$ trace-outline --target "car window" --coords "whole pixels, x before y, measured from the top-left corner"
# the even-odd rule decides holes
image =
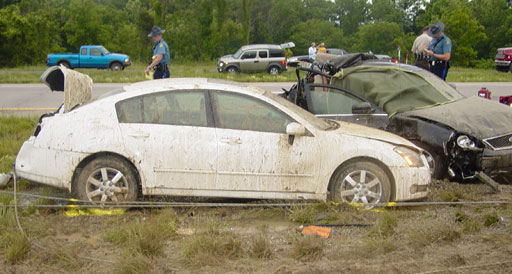
[[[224,128],[267,132],[286,133],[286,126],[294,120],[290,117],[276,108],[267,103],[257,99],[237,94],[224,92],[214,92],[214,107],[216,111],[216,126],[220,128]]]
[[[310,110],[315,114],[352,114],[352,106],[359,103],[363,102],[362,100],[353,96],[342,91],[337,90],[333,89],[329,89],[325,91],[321,89],[311,89],[310,92],[311,99],[311,103]]]
[[[93,56],[101,56],[102,54],[101,50],[97,48],[91,48],[90,51],[90,55]]]
[[[269,52],[270,52],[270,56],[271,58],[276,57],[284,57],[285,55],[284,56],[284,51],[281,49],[270,49]]]
[[[177,125],[200,126],[208,126],[205,99],[205,93],[202,91],[174,91],[172,92],[163,92],[135,97],[121,101],[116,104],[117,115],[120,123],[145,123],[160,124]]]
[[[262,58],[267,58],[268,56],[268,52],[266,51],[259,51],[258,54],[259,57]]]
[[[106,54],[110,54],[110,53],[105,47],[101,46],[100,48],[103,53]]]
[[[87,55],[87,48],[82,48],[81,51],[81,55]]]
[[[242,59],[254,59],[256,56],[256,51],[250,51],[243,53],[243,54],[241,58]]]

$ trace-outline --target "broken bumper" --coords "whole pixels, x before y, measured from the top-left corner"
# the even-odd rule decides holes
[[[484,149],[480,161],[480,165],[482,170],[491,176],[499,173],[512,172],[512,149],[500,150],[497,151],[488,149]]]

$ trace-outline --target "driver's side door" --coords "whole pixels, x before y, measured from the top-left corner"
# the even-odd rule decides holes
[[[381,129],[385,129],[389,122],[388,115],[382,109],[361,97],[347,90],[329,85],[315,84],[306,84],[305,88],[308,110],[319,117],[355,123]],[[371,109],[364,108],[365,103],[369,106],[371,106]],[[358,113],[354,113],[354,109],[359,109]],[[361,114],[361,108],[365,110]]]

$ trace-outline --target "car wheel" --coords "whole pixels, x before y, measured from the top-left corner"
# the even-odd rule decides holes
[[[113,71],[121,71],[123,68],[124,67],[120,64],[118,63],[114,63],[110,65],[110,69]]]
[[[268,74],[275,75],[279,74],[280,72],[280,68],[276,66],[271,66],[268,70]]]
[[[107,156],[94,159],[85,166],[80,172],[74,185],[73,192],[74,196],[81,200],[85,200],[90,201],[96,204],[115,203],[130,201],[136,201],[138,192],[138,185],[135,174],[132,167],[125,161],[119,158],[111,156]]]
[[[71,67],[69,63],[64,61],[60,61],[62,62],[58,62],[57,65],[57,66],[61,66],[61,65],[65,67],[66,68],[70,69]]]
[[[383,169],[378,165],[369,161],[360,161],[347,164],[337,171],[333,178],[333,184],[330,193],[330,199],[338,202],[359,203],[365,205],[365,207],[370,208],[374,207],[377,203],[384,203],[390,201],[391,195],[391,180]]]
[[[232,66],[230,68],[229,66],[226,70],[227,73],[232,73],[230,74],[236,73],[240,72],[239,71],[236,67]]]

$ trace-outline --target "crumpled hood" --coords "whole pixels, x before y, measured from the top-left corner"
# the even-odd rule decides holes
[[[360,125],[353,123],[344,122],[340,121],[334,121],[340,124],[340,128],[335,131],[335,133],[360,137],[381,141],[398,145],[404,145],[410,147],[417,147],[413,143],[397,135],[378,129]]]
[[[425,118],[448,126],[459,132],[481,139],[512,133],[512,108],[506,105],[476,96],[467,98],[450,103],[428,108],[409,111],[404,112],[403,115],[411,117],[415,116]]]

